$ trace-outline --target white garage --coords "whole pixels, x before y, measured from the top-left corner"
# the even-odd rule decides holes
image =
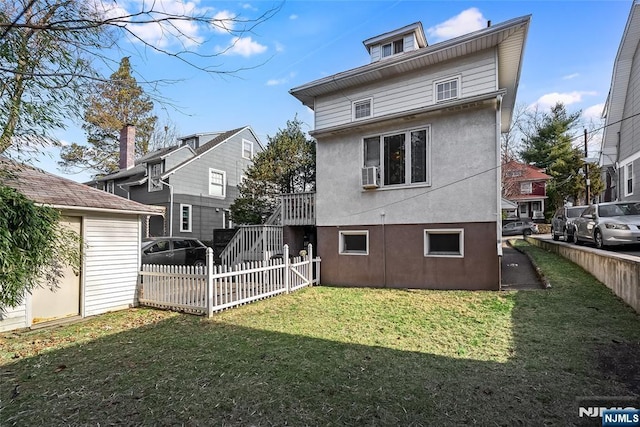
[[[76,231],[82,236],[83,259],[80,274],[76,275],[69,267],[58,289],[52,291],[46,286],[34,290],[31,294],[27,294],[23,304],[0,312],[0,331],[31,327],[80,318],[135,306],[137,302],[136,293],[141,254],[140,242],[143,237],[141,223],[147,216],[164,214],[164,208],[145,205],[26,166],[18,166],[5,160],[2,164],[3,169],[9,167],[14,169],[14,175],[4,180],[3,184],[14,188],[36,203],[54,207],[61,211],[63,225]]]

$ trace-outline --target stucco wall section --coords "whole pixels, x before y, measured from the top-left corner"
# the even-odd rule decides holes
[[[390,126],[367,130],[366,134],[353,132],[319,139],[317,146],[317,225],[322,226],[369,224],[380,223],[382,211],[386,216],[385,221],[389,224],[479,222],[497,221],[497,214],[496,143],[496,129],[495,108],[486,108],[439,114],[426,120],[403,120]],[[409,186],[404,188],[364,190],[361,185],[361,169],[364,164],[362,137],[416,128],[430,125],[431,137],[431,186]]]

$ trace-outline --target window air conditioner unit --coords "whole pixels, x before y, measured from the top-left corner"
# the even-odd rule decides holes
[[[362,168],[362,187],[366,189],[377,188],[379,187],[379,168],[375,166],[367,167]]]

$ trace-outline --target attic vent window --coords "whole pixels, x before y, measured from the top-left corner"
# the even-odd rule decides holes
[[[354,101],[352,105],[353,117],[354,120],[366,118],[372,116],[372,98],[368,98],[362,100]]]
[[[404,39],[399,39],[390,43],[382,45],[382,57],[386,57],[404,52]]]
[[[434,83],[434,91],[436,95],[436,102],[447,101],[445,100],[455,99],[459,97],[460,80],[459,76],[455,78],[449,79],[437,82]]]

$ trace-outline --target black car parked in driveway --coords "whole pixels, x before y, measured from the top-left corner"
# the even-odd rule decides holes
[[[202,266],[206,266],[206,252],[207,246],[197,239],[176,237],[158,237],[152,238],[144,239],[142,243],[142,264],[179,265]]]

